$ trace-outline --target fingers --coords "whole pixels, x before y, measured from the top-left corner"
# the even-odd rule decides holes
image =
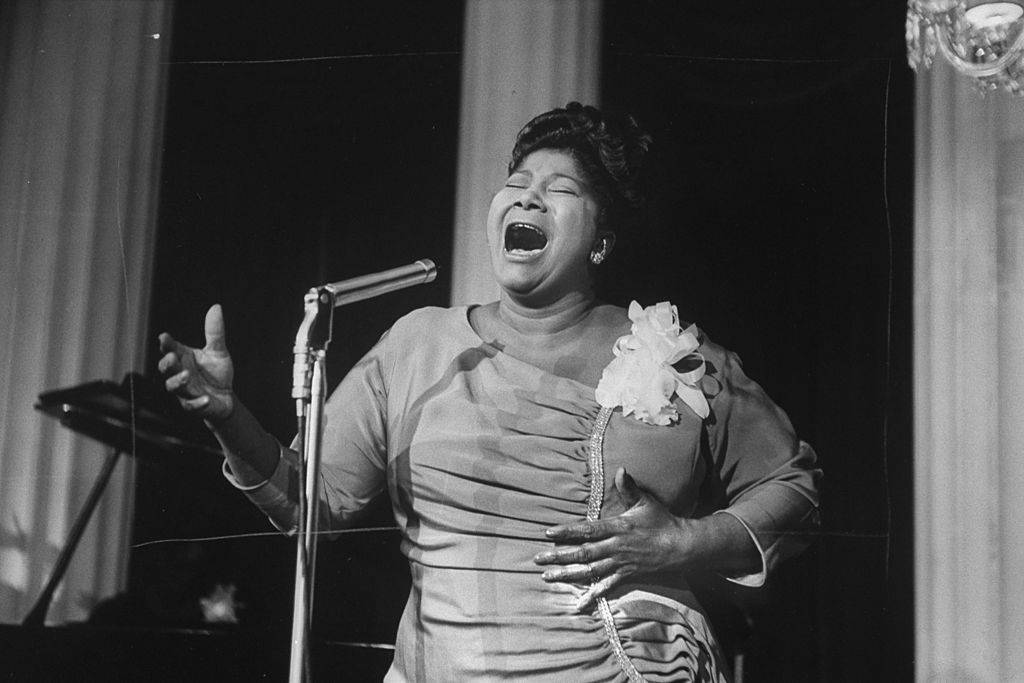
[[[205,318],[204,329],[207,350],[223,352],[227,351],[226,340],[226,335],[222,309],[220,304],[214,304],[208,311]]]
[[[181,395],[187,385],[190,374],[188,370],[184,370],[172,375],[165,380],[165,387],[168,392]]]
[[[181,371],[180,359],[177,353],[173,352],[169,352],[162,357],[158,363],[158,369],[161,374],[165,376],[175,374]]]
[[[644,492],[630,475],[626,472],[625,468],[620,467],[617,471],[615,477],[615,486],[626,508],[631,508],[638,504],[644,496]]]
[[[206,338],[206,349],[196,349],[182,344],[166,333],[158,335],[159,345],[163,355],[157,363],[158,370],[163,377],[166,390],[177,397],[179,403],[186,411],[193,412],[207,419],[223,417],[230,413],[232,405],[230,394],[231,367],[225,344],[223,316],[220,305],[214,305],[207,313],[204,329]]]
[[[160,334],[158,337],[159,345],[160,350],[165,353],[180,353],[183,348],[185,348],[183,344],[174,339],[171,335],[165,332]]]
[[[196,411],[206,407],[210,404],[211,398],[207,395],[203,395],[193,399],[178,399],[182,406],[187,411]]]
[[[161,333],[158,338],[159,342],[159,348],[164,354],[159,361],[157,367],[159,372],[166,377],[180,373],[183,369],[182,362],[182,357],[189,352],[189,348],[176,340],[169,333]]]
[[[586,564],[577,564],[549,569],[542,574],[543,580],[550,583],[555,582],[572,583],[590,585],[579,598],[576,607],[577,611],[581,612],[590,608],[596,600],[606,594],[623,580],[624,574],[616,569],[614,561],[609,558]]]
[[[537,554],[534,558],[535,563],[540,565],[551,564],[584,564],[604,558],[611,554],[614,549],[614,539],[607,539],[596,543],[584,543],[578,546],[573,546],[543,551]]]
[[[565,583],[592,584],[599,581],[603,577],[616,572],[616,562],[609,557],[604,559],[588,563],[567,565],[549,568],[542,573],[542,579],[546,582],[551,583],[560,582]]]
[[[578,612],[584,611],[591,607],[596,600],[604,595],[622,580],[623,576],[618,572],[614,572],[601,578],[596,582],[590,586],[578,600],[576,608]]]
[[[211,400],[209,395],[204,394],[196,396],[190,394],[188,384],[192,374],[187,370],[182,370],[172,375],[165,380],[165,387],[167,391],[177,396],[182,407],[187,411],[194,411],[202,409],[209,405]],[[167,354],[166,358],[175,354]],[[161,359],[162,365],[165,359]]]
[[[557,541],[586,541],[599,540],[630,531],[633,526],[628,519],[617,517],[607,520],[581,521],[549,528],[545,531],[545,535],[550,539]]]

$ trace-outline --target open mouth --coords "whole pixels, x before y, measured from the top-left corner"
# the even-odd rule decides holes
[[[531,254],[542,251],[546,246],[548,241],[546,235],[535,226],[525,223],[516,222],[509,225],[505,228],[504,247],[506,253],[524,255]]]

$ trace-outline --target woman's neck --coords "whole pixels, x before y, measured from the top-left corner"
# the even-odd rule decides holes
[[[616,339],[629,330],[629,320],[621,309],[608,306],[598,306],[592,290],[566,295],[548,305],[540,306],[525,303],[504,293],[499,301],[470,310],[470,323],[479,336],[505,354],[554,375],[571,379],[591,387],[596,387],[603,369],[612,358],[612,348]]]
[[[529,305],[504,292],[498,302],[497,311],[500,320],[522,336],[530,337],[554,335],[576,326],[588,316],[596,303],[592,290],[583,291],[573,291],[549,304],[538,306]]]

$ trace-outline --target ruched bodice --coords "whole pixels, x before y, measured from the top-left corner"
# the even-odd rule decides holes
[[[395,453],[388,460],[388,480],[399,524],[405,528],[403,547],[409,559],[434,567],[493,569],[537,573],[531,557],[548,545],[542,532],[549,526],[585,516],[588,492],[587,441],[598,407],[592,397],[593,390],[571,380],[553,377],[503,354],[491,346],[470,338],[479,344],[459,354],[443,372],[422,377],[424,386],[414,386],[418,378],[406,377],[410,394],[389,392],[388,415],[404,415],[389,426],[389,441]]]

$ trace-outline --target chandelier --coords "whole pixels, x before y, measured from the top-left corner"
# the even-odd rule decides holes
[[[908,0],[906,31],[908,63],[916,72],[921,66],[930,67],[936,53],[940,53],[956,70],[975,79],[976,86],[983,92],[995,90],[1001,87],[1014,94],[1024,96],[1024,0],[1017,0],[997,2],[973,0]]]

